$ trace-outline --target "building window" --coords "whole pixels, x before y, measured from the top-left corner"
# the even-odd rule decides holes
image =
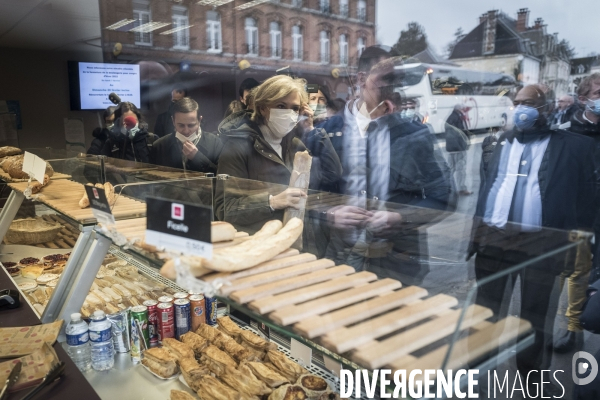
[[[293,55],[293,60],[297,61],[301,61],[303,58],[303,41],[302,28],[296,25],[292,27],[292,33]]]
[[[277,22],[274,21],[270,23],[270,32],[271,53],[271,57],[276,58],[281,58],[282,47],[281,25]]]
[[[258,55],[258,29],[257,24],[255,19],[249,17],[245,19],[246,46],[247,44],[247,54],[252,55]]]
[[[330,61],[330,45],[329,32],[325,31],[321,31],[320,34],[320,61],[323,63],[329,63]]]
[[[339,44],[340,64],[343,65],[347,65],[348,63],[348,44],[347,37],[344,33],[339,36]]]
[[[173,48],[186,50],[189,49],[189,24],[188,13],[187,8],[179,6],[173,6],[172,12],[173,32]]]
[[[301,8],[303,4],[303,0],[292,0],[292,6],[296,7]]]
[[[135,24],[136,27],[146,24],[150,23],[151,19],[151,15],[150,6],[149,2],[145,1],[134,1],[133,4],[133,19],[136,21]],[[149,32],[135,32],[135,45],[143,45],[152,46],[152,34]]]
[[[359,37],[357,41],[357,49],[358,57],[360,57],[366,46],[366,39],[363,37]]]
[[[348,0],[339,0],[339,15],[343,17],[348,17]]]
[[[319,1],[320,7],[320,11],[324,13],[330,13],[330,4],[329,0],[321,0]]]
[[[208,51],[214,52],[218,52],[222,51],[221,27],[220,14],[214,11],[208,11],[206,20],[207,20],[206,30],[207,46]]]
[[[366,8],[366,3],[364,0],[360,0],[358,1],[357,14],[357,18],[361,21],[366,21],[367,17]]]

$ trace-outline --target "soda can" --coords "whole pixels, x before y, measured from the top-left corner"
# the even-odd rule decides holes
[[[217,300],[216,296],[211,297],[205,296],[205,307],[206,323],[211,326],[217,325]]]
[[[158,311],[157,307],[158,303],[156,300],[147,300],[143,302],[143,305],[147,307],[148,313],[148,323],[149,339],[149,343],[150,347],[154,347],[158,346]]]
[[[175,338],[179,341],[181,336],[191,330],[191,310],[190,301],[187,299],[177,299],[174,301],[175,315]]]
[[[205,305],[205,300],[203,295],[190,295],[189,299],[191,306],[191,330],[195,332],[201,324],[206,324]]]
[[[172,303],[174,300],[175,299],[171,296],[162,296],[157,299],[159,303]]]
[[[188,293],[190,296],[193,295],[203,295],[203,292],[198,291],[196,290],[190,289],[188,292]]]
[[[178,292],[174,294],[173,297],[175,300],[178,299],[185,299],[189,297],[189,294],[185,292]]]
[[[130,328],[130,348],[131,354],[130,352],[132,363],[136,364],[140,362],[142,358],[142,353],[140,339],[142,336],[139,331],[139,325],[136,320],[132,319],[130,314],[129,318]]]
[[[140,343],[140,349],[143,350],[150,348],[149,343],[148,315],[148,308],[143,305],[131,307],[131,317],[132,321],[138,321],[137,325],[139,330],[140,336],[142,339],[143,343]]]
[[[122,310],[117,313],[107,315],[107,319],[111,322],[112,328],[112,338],[115,351],[119,353],[126,353],[130,351],[131,347],[129,331],[129,310]]]
[[[174,338],[175,334],[175,324],[174,305],[171,303],[159,303],[157,307],[158,311],[158,321],[159,327],[158,331],[159,337],[159,341],[162,345],[162,340],[166,338]]]

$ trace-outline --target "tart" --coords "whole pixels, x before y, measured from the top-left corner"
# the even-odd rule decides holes
[[[21,267],[25,267],[31,265],[37,264],[41,261],[37,258],[31,257],[27,257],[25,258],[24,258],[19,261],[19,264]]]
[[[43,273],[43,274],[39,276],[36,280],[38,284],[47,284],[47,283],[58,279],[59,277],[59,275],[47,273]]]
[[[21,274],[24,278],[37,279],[43,273],[44,269],[42,266],[38,266],[33,265],[29,266],[28,266],[21,269]]]
[[[20,270],[18,267],[14,266],[12,267],[7,267],[6,269],[9,274],[14,277],[20,275]]]
[[[17,285],[20,290],[23,291],[29,291],[35,289],[38,285],[36,282],[32,281],[27,281],[29,282],[24,282]]]
[[[8,270],[9,268],[13,268],[17,266],[17,263],[13,262],[2,262],[3,267]]]

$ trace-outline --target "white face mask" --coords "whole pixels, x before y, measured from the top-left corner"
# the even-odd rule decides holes
[[[366,102],[363,101],[362,105],[358,111],[359,111],[356,117],[357,122],[358,126],[362,131],[366,131],[369,125],[372,120],[371,115],[374,111],[384,103],[384,101],[382,101],[374,108],[369,112],[367,109]]]
[[[199,128],[198,131],[187,137],[184,135],[176,131],[175,134],[176,138],[183,143],[187,141],[195,142],[197,140],[201,133],[201,128]]]
[[[406,118],[412,118],[414,117],[416,113],[415,109],[407,109],[405,114]]]
[[[289,109],[276,109],[270,109],[269,119],[266,125],[269,129],[273,135],[274,135],[278,138],[283,138],[294,128],[298,121],[298,113],[293,110]]]

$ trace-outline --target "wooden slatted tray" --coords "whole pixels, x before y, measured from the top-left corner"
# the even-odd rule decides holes
[[[81,209],[78,204],[84,193],[84,185],[70,180],[53,180],[47,186],[42,189],[38,200],[68,217],[81,223],[93,223],[96,221],[90,208]],[[146,203],[121,195],[118,198],[112,210],[113,215],[118,219],[145,215],[146,211]],[[14,190],[23,192],[27,186],[27,181],[20,183],[10,183],[9,186]]]
[[[7,173],[4,170],[0,169],[0,180],[9,183],[24,182],[28,182],[28,179],[17,179],[13,178]],[[70,179],[71,177],[72,176],[66,174],[55,172],[51,178],[51,180],[64,179]]]
[[[454,297],[443,294],[429,296],[427,290],[414,286],[403,288],[399,281],[387,278],[379,279],[371,272],[357,272],[351,267],[343,265],[336,266],[329,259],[318,260],[312,255],[291,252],[251,269],[228,275],[215,274],[202,280],[226,277],[230,282],[221,289],[221,294],[270,319],[281,326],[287,326],[307,338],[370,369],[382,368],[401,369],[440,369],[446,354],[450,338],[458,324],[462,309]],[[529,322],[511,316],[495,323],[487,321],[493,315],[490,309],[473,304],[467,308],[461,328],[464,337],[457,342],[450,364],[454,369],[479,359],[505,344],[519,338],[532,330]]]

